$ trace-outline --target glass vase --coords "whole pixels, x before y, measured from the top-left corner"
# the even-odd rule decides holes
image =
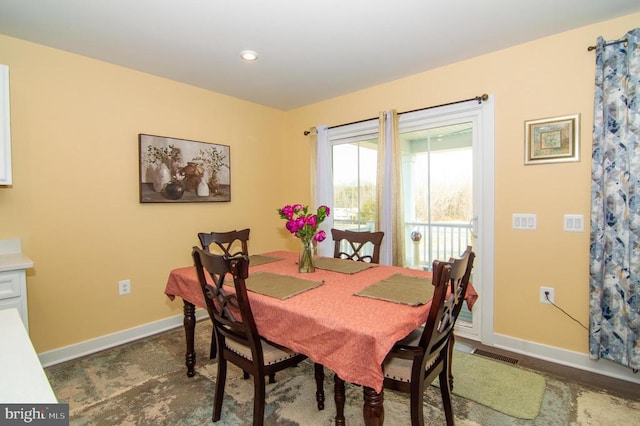
[[[315,267],[313,263],[313,258],[314,250],[313,241],[312,239],[308,241],[301,240],[301,245],[298,262],[298,272],[303,273],[310,273],[315,272]]]

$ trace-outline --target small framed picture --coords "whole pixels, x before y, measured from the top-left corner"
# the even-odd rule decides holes
[[[579,131],[580,127],[579,118],[579,114],[575,114],[551,118],[525,121],[525,165],[549,163],[568,162],[575,162],[580,160],[579,155]]]

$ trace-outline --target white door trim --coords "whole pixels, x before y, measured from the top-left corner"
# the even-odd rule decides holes
[[[494,125],[494,96],[490,95],[488,99],[480,104],[476,102],[468,102],[431,109],[417,111],[400,115],[400,128],[402,133],[435,125],[443,125],[449,122],[458,122],[463,119],[473,121],[473,165],[474,171],[473,206],[475,219],[473,248],[476,255],[474,266],[474,286],[479,293],[478,305],[480,309],[473,309],[473,327],[458,327],[456,331],[459,335],[489,344],[493,342],[494,245],[494,180],[494,140],[495,136]]]

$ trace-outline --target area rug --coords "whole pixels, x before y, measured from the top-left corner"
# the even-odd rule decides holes
[[[453,393],[513,417],[524,419],[533,419],[538,416],[545,391],[546,384],[543,376],[515,366],[459,351],[454,351],[452,367],[452,372],[454,379]]]
[[[58,400],[70,404],[70,425],[112,426],[117,425],[155,426],[198,425],[211,424],[212,407],[216,374],[216,361],[208,359],[211,331],[210,321],[202,321],[197,324],[195,345],[198,356],[195,377],[187,378],[184,363],[184,331],[180,328],[45,369]],[[453,410],[457,426],[489,425],[493,426],[592,425],[613,424],[620,426],[640,424],[640,402],[617,398],[601,390],[588,389],[545,374],[546,385],[540,411],[535,419],[529,420],[508,415],[455,393],[464,388],[463,377],[477,369],[456,352],[454,365],[466,371],[454,373]],[[325,369],[326,409],[318,412],[315,401],[315,382],[313,378],[313,363],[307,360],[296,367],[276,374],[276,383],[267,385],[266,394],[265,425],[290,426],[329,426],[334,424],[333,379],[330,371]],[[247,425],[252,423],[253,381],[242,379],[242,371],[230,365],[221,419],[215,426]],[[384,398],[385,425],[410,425],[409,395],[385,389]],[[351,384],[346,385],[345,423],[351,426],[363,426],[362,405],[362,388]],[[434,385],[425,389],[423,412],[428,424],[445,424],[440,392]],[[490,375],[494,375],[498,368],[492,368]]]

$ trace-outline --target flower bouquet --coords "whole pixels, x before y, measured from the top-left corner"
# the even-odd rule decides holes
[[[330,208],[323,205],[318,208],[316,213],[309,213],[309,207],[297,204],[293,205],[287,205],[277,210],[281,218],[287,220],[286,225],[287,230],[301,240],[302,248],[298,264],[298,268],[299,272],[314,272],[315,268],[313,264],[313,243],[324,241],[326,237],[325,231],[318,229],[320,224],[330,215]]]

